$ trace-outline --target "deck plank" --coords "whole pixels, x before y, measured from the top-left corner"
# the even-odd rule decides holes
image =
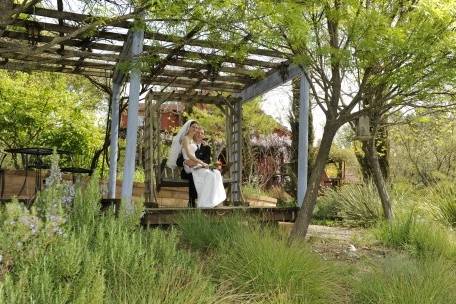
[[[145,226],[154,225],[171,225],[176,224],[179,216],[198,211],[208,215],[218,216],[222,217],[236,213],[246,214],[258,217],[260,221],[271,222],[294,222],[297,214],[298,208],[294,207],[288,208],[251,207],[250,207],[239,207],[228,207],[206,208],[146,208],[140,223]]]

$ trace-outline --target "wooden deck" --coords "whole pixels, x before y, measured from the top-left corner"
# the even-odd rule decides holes
[[[297,214],[298,208],[293,207],[289,208],[279,208],[257,207],[220,207],[216,208],[203,208],[199,209],[189,208],[146,208],[140,223],[145,226],[154,225],[169,225],[176,224],[177,219],[180,215],[194,212],[198,210],[205,214],[220,217],[230,215],[234,213],[239,213],[258,217],[260,221],[271,222],[294,222]]]
[[[203,208],[199,209],[193,208],[145,208],[143,217],[141,219],[141,223],[143,226],[164,225],[171,225],[176,224],[179,216],[195,212],[201,212],[208,215],[220,217],[227,216],[235,213],[239,214],[243,214],[256,217],[263,222],[294,222],[298,211],[298,207],[277,207],[242,207],[231,207]],[[121,201],[120,199],[100,199],[100,207],[101,211],[104,211],[111,207],[114,207],[117,214]],[[0,204],[11,202],[12,198],[0,198]],[[32,201],[24,199],[19,199],[19,202],[25,203],[27,206],[31,206]]]

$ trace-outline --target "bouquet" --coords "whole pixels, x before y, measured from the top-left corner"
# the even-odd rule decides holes
[[[222,171],[222,163],[220,161],[216,161],[216,162],[209,164],[209,169],[212,170],[216,169],[220,171]]]

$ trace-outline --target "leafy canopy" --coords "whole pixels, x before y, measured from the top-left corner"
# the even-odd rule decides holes
[[[101,144],[103,133],[102,128],[98,127],[96,113],[102,100],[102,94],[91,85],[85,78],[41,72],[37,73],[30,73],[0,71],[0,146],[7,148],[30,146],[53,146],[80,154],[86,153]]]

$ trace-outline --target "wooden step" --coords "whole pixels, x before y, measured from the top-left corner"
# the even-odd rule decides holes
[[[159,197],[157,198],[171,198],[184,199],[188,200],[189,196],[188,192],[181,192],[169,190],[160,190],[160,191],[157,196]]]
[[[167,198],[157,198],[157,203],[160,209],[161,208],[184,208],[188,207],[188,197],[187,199]]]
[[[274,221],[279,222],[294,222],[299,209],[294,207],[290,208],[269,208],[247,207],[219,207],[217,208],[205,208],[199,209],[200,212],[217,217],[228,216],[234,213],[240,214],[240,212],[254,216],[257,216],[260,221],[270,222]],[[153,208],[151,209],[145,209],[145,213],[141,220],[142,225],[146,226],[151,225],[163,225],[176,224],[179,216],[190,213],[195,212],[195,208]]]
[[[188,193],[189,189],[188,187],[162,187],[160,188],[160,192],[163,191],[170,191],[179,192]]]
[[[270,197],[266,196],[245,196],[245,201],[248,202],[249,206],[254,207],[276,207],[277,203],[277,199],[275,198]]]

